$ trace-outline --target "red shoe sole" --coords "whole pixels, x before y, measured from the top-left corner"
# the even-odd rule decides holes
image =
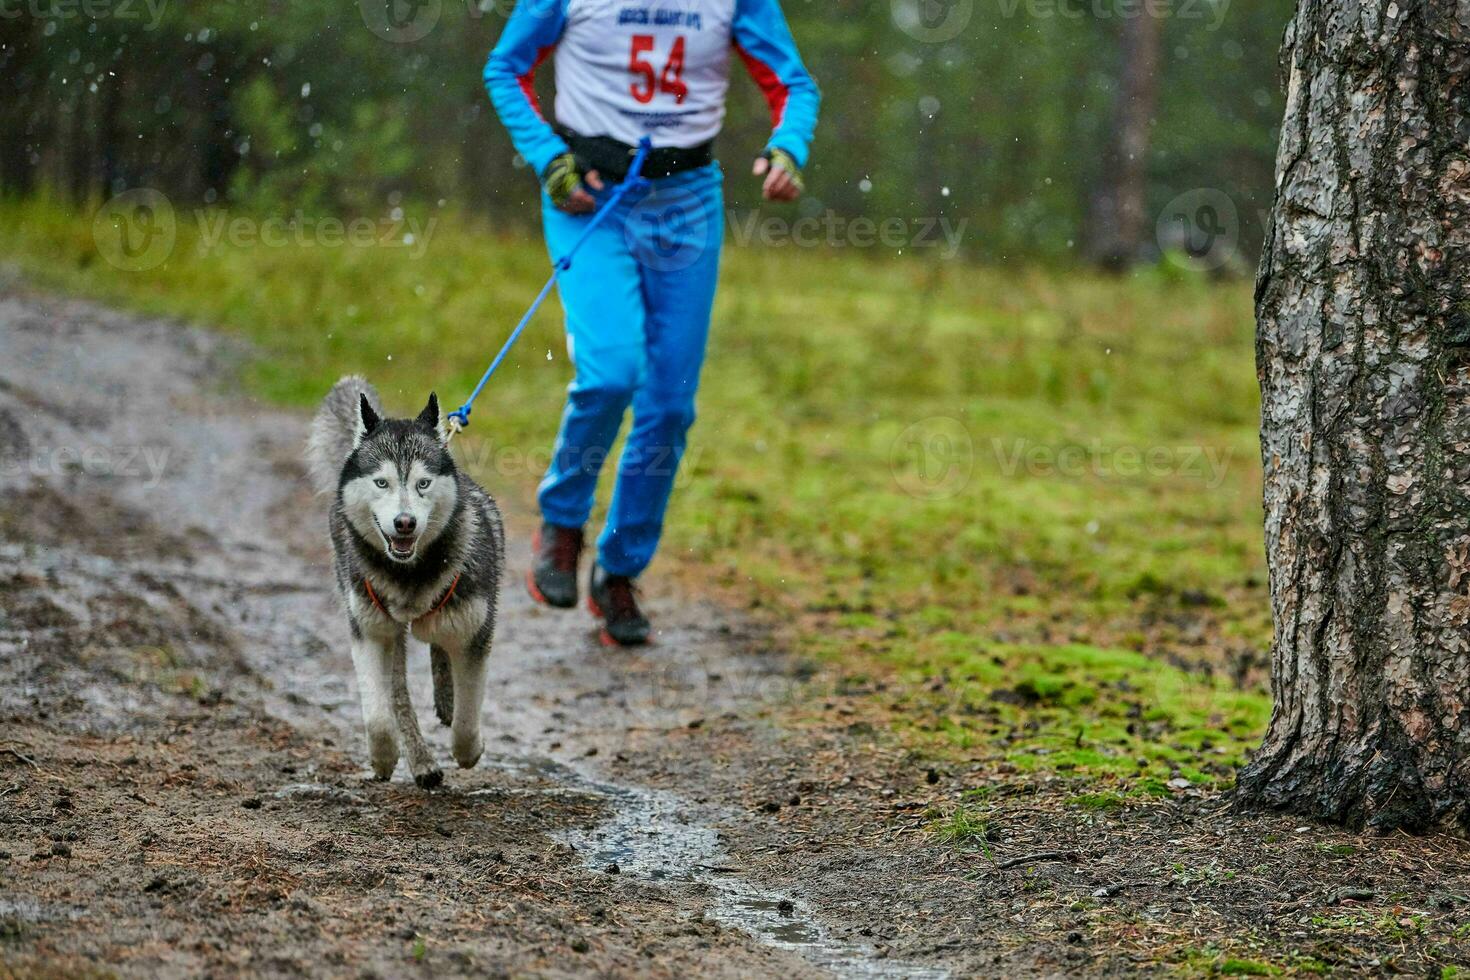
[[[617,648],[619,645],[605,627],[599,630],[599,640],[603,646]],[[598,619],[606,619],[601,609],[591,596],[590,594],[587,599],[587,605],[590,612]]]
[[[529,593],[533,600],[542,605],[552,606],[535,584],[533,570],[528,570],[526,574],[526,582]]]
[[[626,647],[614,638],[604,626],[599,632],[599,640],[603,646],[622,649]],[[606,616],[590,594],[587,599],[587,605],[590,612],[598,619],[605,620]]]

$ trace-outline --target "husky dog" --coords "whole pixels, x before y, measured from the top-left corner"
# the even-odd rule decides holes
[[[504,527],[495,500],[454,465],[435,394],[415,419],[384,419],[376,390],[361,377],[345,377],[327,395],[312,424],[307,456],[318,491],[334,495],[329,517],[337,583],[347,611],[372,769],[377,779],[389,780],[398,762],[401,743],[416,783],[430,789],[444,778],[419,729],[407,687],[405,657],[408,634],[430,645],[435,713],[451,730],[452,756],[462,768],[474,767],[483,752],[479,721],[504,553]]]

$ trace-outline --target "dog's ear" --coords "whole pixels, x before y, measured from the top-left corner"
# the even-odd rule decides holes
[[[372,406],[366,394],[360,394],[359,405],[359,430],[358,435],[359,439],[368,436],[379,426],[381,419]]]
[[[426,405],[417,418],[417,422],[434,430],[441,441],[445,441],[447,433],[444,428],[436,392],[431,392]]]

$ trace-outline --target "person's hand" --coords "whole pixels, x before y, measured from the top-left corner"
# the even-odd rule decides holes
[[[554,158],[543,173],[542,184],[555,207],[571,214],[585,214],[595,210],[595,201],[585,187],[590,187],[595,190],[602,190],[604,185],[597,170],[590,170],[583,174],[579,162],[573,153],[568,152]]]
[[[767,200],[788,202],[796,200],[804,190],[804,183],[800,168],[790,154],[774,146],[755,160],[752,172],[756,176],[765,178],[762,189],[763,198]]]

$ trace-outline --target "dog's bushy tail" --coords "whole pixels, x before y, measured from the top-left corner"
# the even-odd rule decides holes
[[[336,491],[343,465],[354,448],[360,423],[359,399],[365,395],[373,409],[381,415],[381,401],[374,387],[361,376],[346,376],[338,381],[327,395],[311,423],[306,455],[313,483],[319,493],[330,494]]]

